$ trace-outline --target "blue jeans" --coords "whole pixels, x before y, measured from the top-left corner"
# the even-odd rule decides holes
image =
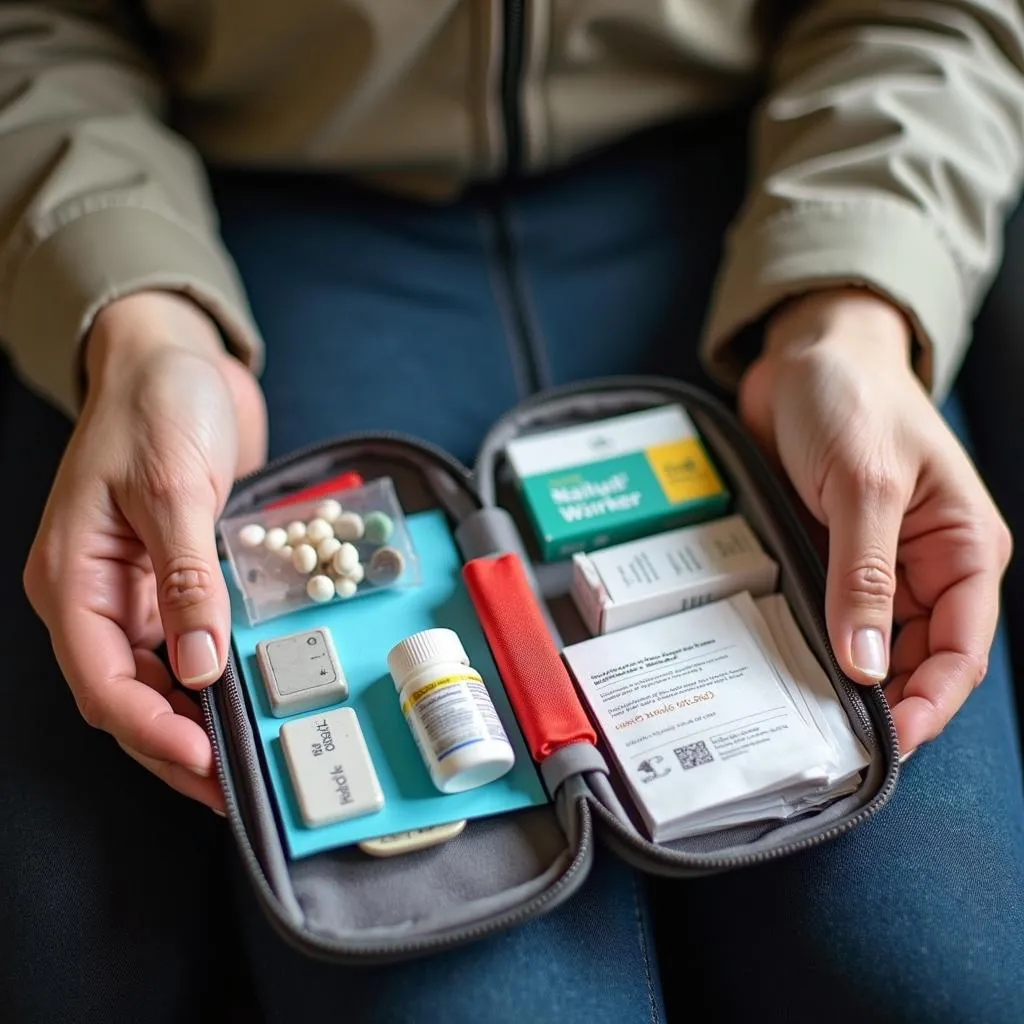
[[[345,969],[303,959],[282,944],[256,910],[218,820],[160,787],[104,738],[80,724],[16,580],[67,427],[7,376],[1,412],[0,465],[19,506],[4,511],[7,544],[0,546],[0,589],[8,654],[7,719],[19,723],[0,746],[0,812],[8,826],[0,840],[0,936],[17,938],[0,960],[0,997],[15,1022],[227,1020],[218,999],[250,1000],[245,1019],[403,1022],[530,1021],[599,1024],[681,1019],[713,1005],[718,1020],[1009,1022],[1019,1019],[1024,993],[1019,957],[1024,944],[1024,804],[1009,664],[1001,635],[986,680],[939,740],[916,753],[891,804],[875,820],[819,850],[769,866],[692,882],[650,881],[603,854],[582,893],[543,919],[444,956],[381,968]],[[238,262],[268,342],[267,393],[274,453],[348,429],[386,427],[420,434],[469,460],[488,425],[513,402],[541,386],[593,375],[645,370],[703,381],[693,351],[725,226],[734,211],[745,171],[741,124],[725,120],[658,132],[538,182],[478,190],[453,205],[426,207],[370,196],[338,182],[237,175],[215,177],[224,235]]]

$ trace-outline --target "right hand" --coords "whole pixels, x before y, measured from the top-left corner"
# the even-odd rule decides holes
[[[84,406],[61,463],[23,575],[27,596],[49,631],[56,657],[86,722],[109,733],[130,756],[180,792],[222,811],[223,799],[213,773],[212,751],[192,696],[176,685],[155,651],[164,639],[176,679],[193,690],[211,684],[223,671],[230,637],[230,608],[215,545],[215,525],[235,478],[258,467],[266,455],[266,412],[259,386],[246,367],[227,353],[213,324],[191,301],[155,291],[117,300],[100,313],[88,338],[85,359],[88,388]]]

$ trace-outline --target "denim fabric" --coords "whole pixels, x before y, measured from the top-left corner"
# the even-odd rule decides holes
[[[893,802],[876,820],[811,853],[775,865],[693,882],[646,881],[604,853],[581,895],[541,920],[446,955],[383,968],[345,969],[301,959],[272,933],[257,910],[214,817],[164,790],[103,736],[83,726],[20,590],[20,571],[67,426],[5,373],[0,411],[0,471],[14,500],[5,505],[0,584],[8,678],[0,759],[0,942],[0,1004],[13,1024],[221,1020],[417,1022],[637,1022],[663,1019],[658,976],[663,977],[668,1020],[1017,1021],[1024,1003],[1020,951],[1024,946],[1024,799],[1005,644],[994,650],[989,677],[939,740],[915,753]],[[477,189],[453,206],[425,207],[370,196],[336,181],[225,174],[214,179],[225,233],[268,341],[267,390],[274,453],[348,429],[385,427],[420,434],[469,460],[493,418],[535,387],[585,376],[634,371],[673,373],[703,382],[692,351],[725,228],[740,195],[744,170],[742,126],[736,119],[655,133],[569,171],[509,188]],[[233,978],[232,999],[253,998],[245,1012],[222,1010],[223,987]],[[979,459],[1007,458],[989,447]],[[652,921],[661,963],[652,954]]]

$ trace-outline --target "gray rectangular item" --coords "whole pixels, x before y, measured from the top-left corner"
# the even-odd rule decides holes
[[[259,642],[256,646],[256,655],[271,711],[277,717],[284,717],[342,702],[348,697],[348,685],[329,630],[325,628],[316,628]]]

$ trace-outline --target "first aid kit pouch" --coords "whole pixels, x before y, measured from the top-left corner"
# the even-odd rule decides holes
[[[856,685],[839,669],[824,625],[824,569],[792,493],[762,457],[734,415],[711,395],[686,383],[660,378],[611,378],[546,391],[515,407],[488,432],[472,469],[424,440],[387,433],[346,435],[278,459],[237,483],[223,512],[222,565],[236,600],[233,644],[224,675],[201,696],[230,827],[246,873],[269,920],[292,945],[312,956],[349,964],[389,962],[461,945],[524,923],[561,905],[584,885],[598,841],[643,872],[686,879],[772,861],[828,841],[870,818],[887,802],[898,780],[899,754],[892,719],[880,688]],[[616,759],[570,672],[562,651],[592,635],[573,599],[573,554],[544,537],[509,446],[551,430],[580,428],[666,408],[681,408],[696,432],[674,462],[669,437],[646,461],[629,451],[626,466],[653,467],[649,491],[662,503],[714,504],[716,513],[742,516],[777,567],[776,586],[830,684],[866,764],[831,800],[811,802],[806,813],[746,821],[655,843]],[[277,536],[281,549],[320,543],[320,562],[338,562],[337,597],[312,585],[269,625],[239,594],[264,564],[225,546],[265,509],[278,509],[272,528],[289,531],[286,499],[297,492],[324,493],[327,481],[344,478],[387,492],[388,518],[374,512],[379,542],[395,527],[404,555],[381,558],[362,524],[350,525],[353,552],[294,528],[296,546]],[[413,736],[401,720],[433,685],[483,678],[493,702],[491,738],[512,745],[515,766],[490,784],[450,795],[433,788]],[[298,802],[287,798],[286,757],[313,754],[333,730],[358,740],[359,763],[348,778],[323,781],[371,814],[320,829],[304,828]],[[435,626],[457,631],[468,657],[414,693],[388,678],[389,663],[367,659],[371,645]],[[314,682],[350,710],[325,712],[316,722],[297,716],[302,699],[284,683],[261,697],[252,683],[256,667],[295,666],[297,656],[325,658]],[[637,504],[577,473],[556,485],[619,513],[625,537],[636,537]],[[375,835],[409,834],[442,822],[448,807],[445,841],[391,856],[384,839],[376,855],[359,843],[375,831],[360,824],[383,814]],[[330,599],[352,617],[333,651],[317,617],[318,601]],[[388,565],[382,593],[346,600],[372,586],[362,569],[376,558]],[[432,580],[446,543],[456,564],[443,583]],[[304,631],[308,648],[273,647],[273,639]],[[591,530],[577,550],[598,551],[604,542]],[[658,528],[679,528],[668,505]],[[600,642],[613,646],[624,633],[610,632]],[[416,574],[404,586],[401,575],[411,563]],[[327,807],[320,793],[306,811]]]

